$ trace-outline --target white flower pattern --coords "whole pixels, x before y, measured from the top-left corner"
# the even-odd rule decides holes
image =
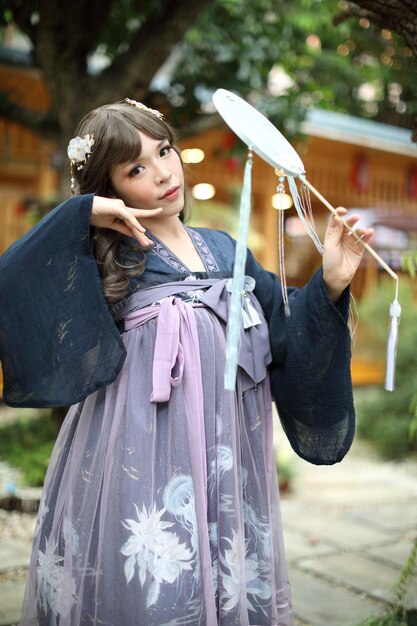
[[[38,550],[38,561],[37,574],[39,591],[42,608],[45,615],[48,613],[48,606],[52,613],[52,620],[51,625],[56,624],[56,619],[59,615],[64,617],[68,616],[74,603],[76,591],[75,580],[63,566],[64,557],[59,556],[56,552],[57,548],[56,544],[46,541],[45,551]]]
[[[139,522],[128,518],[122,524],[132,533],[121,549],[121,553],[127,557],[124,568],[127,584],[134,578],[135,566],[138,565],[138,575],[141,586],[144,587],[147,581],[148,574],[150,581],[147,597],[147,607],[152,606],[158,599],[161,582],[173,584],[184,570],[192,570],[193,553],[184,543],[180,543],[177,535],[167,530],[175,524],[161,519],[165,512],[165,508],[158,510],[155,504],[147,510],[144,504],[140,512],[135,504]]]
[[[254,611],[256,610],[248,596],[251,595],[256,599],[267,600],[271,598],[272,592],[271,585],[261,579],[259,573],[259,563],[258,556],[254,553],[245,555],[244,573],[242,570],[239,557],[241,543],[237,532],[232,530],[232,539],[225,538],[231,547],[228,549],[224,550],[224,556],[220,554],[221,568],[221,578],[224,589],[226,601],[222,606],[222,611],[229,611],[235,609],[241,601],[247,604],[241,609]],[[242,597],[241,592],[242,578],[244,576],[246,587],[246,597]],[[225,570],[229,570],[227,574]]]

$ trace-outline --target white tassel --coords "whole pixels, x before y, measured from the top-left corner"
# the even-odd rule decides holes
[[[294,204],[296,210],[299,217],[302,222],[307,233],[310,237],[319,253],[323,254],[324,247],[320,240],[316,231],[311,208],[310,201],[307,202],[307,206],[305,206],[305,200],[309,197],[303,193],[303,197],[299,196],[297,185],[293,177],[289,175],[287,177],[290,191]]]
[[[247,312],[246,312],[242,301],[242,308],[241,312],[242,314],[242,318],[243,326],[245,330],[253,326],[252,320],[251,319]]]
[[[395,369],[398,338],[398,330],[401,312],[401,306],[396,298],[390,305],[390,319],[389,334],[387,344],[386,369],[385,388],[388,391],[393,391],[395,384]]]
[[[245,299],[248,313],[250,317],[251,322],[251,326],[256,326],[261,325],[262,321],[258,313],[252,304],[249,297],[247,295]]]
[[[290,317],[290,311],[288,295],[286,276],[285,270],[284,235],[284,215],[281,209],[278,216],[278,235],[279,271],[281,287],[282,297],[284,306],[284,310],[286,317]]]

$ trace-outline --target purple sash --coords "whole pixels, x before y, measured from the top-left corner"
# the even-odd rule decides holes
[[[227,325],[230,296],[228,279],[215,280],[179,281],[138,291],[113,309],[113,313],[116,320],[124,318],[125,330],[128,331],[145,323],[154,317],[158,317],[158,323],[153,365],[153,388],[151,402],[165,402],[169,400],[172,387],[176,387],[181,382],[184,372],[184,362],[188,362],[191,354],[199,355],[199,343],[194,308],[204,306],[212,310]],[[272,360],[269,341],[268,327],[261,308],[253,293],[248,289],[242,298],[242,308],[246,307],[250,299],[250,306],[254,308],[261,322],[244,328],[243,322],[240,337],[238,365],[248,374],[244,383],[244,390],[262,381],[267,376],[267,367]],[[195,302],[186,302],[173,295],[179,293],[197,291],[198,295]],[[247,286],[253,289],[253,285],[248,281]]]

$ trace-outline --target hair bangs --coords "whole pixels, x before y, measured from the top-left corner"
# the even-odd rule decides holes
[[[123,117],[114,115],[108,121],[104,129],[104,145],[106,145],[106,153],[105,162],[109,165],[135,161],[141,153],[142,147],[142,143],[138,127],[133,125]]]
[[[123,103],[114,106],[112,121],[116,127],[112,132],[112,141],[108,142],[110,150],[113,154],[112,163],[120,163],[134,160],[140,155],[142,144],[138,131],[154,139],[161,140],[166,139],[172,144],[174,141],[174,134],[167,124],[153,114],[149,112],[138,109],[131,105]],[[113,107],[109,107],[110,112]]]

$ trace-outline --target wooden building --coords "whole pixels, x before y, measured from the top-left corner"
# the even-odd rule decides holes
[[[0,255],[14,241],[22,235],[31,225],[30,207],[40,199],[45,201],[56,192],[58,181],[57,173],[53,166],[54,152],[55,148],[53,144],[19,124],[12,123],[0,117]],[[41,72],[28,64],[26,55],[15,51],[2,48],[0,52],[0,80],[1,90],[7,92],[10,98],[17,103],[30,107],[38,111],[46,111],[49,105],[47,93]]]

